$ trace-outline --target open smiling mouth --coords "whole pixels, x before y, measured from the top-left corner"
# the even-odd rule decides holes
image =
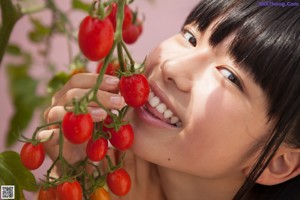
[[[170,125],[177,127],[181,127],[182,125],[182,123],[180,119],[169,109],[165,103],[161,101],[161,99],[157,96],[155,95],[153,91],[150,91],[148,101],[145,106],[145,108],[148,112],[149,113],[156,118]]]

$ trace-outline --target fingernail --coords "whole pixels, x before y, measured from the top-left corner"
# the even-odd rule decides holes
[[[110,77],[105,78],[105,82],[110,85],[117,85],[119,83],[119,79],[118,78],[113,76],[108,76]]]
[[[117,106],[118,106],[122,105],[124,101],[123,97],[119,96],[111,96],[110,99],[111,103]]]
[[[37,135],[37,139],[40,140],[48,138],[52,135],[50,134],[53,134],[53,130],[42,130],[44,131],[40,131]]]
[[[100,119],[104,117],[105,115],[106,117],[106,112],[101,108],[91,108],[91,111],[90,112],[92,116],[92,118],[97,119],[99,119],[100,117]]]

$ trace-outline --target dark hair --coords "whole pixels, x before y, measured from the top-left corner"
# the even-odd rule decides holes
[[[265,144],[252,170],[244,183],[236,195],[234,199],[242,199],[250,192],[259,191],[261,197],[256,196],[256,199],[278,199],[273,195],[278,193],[272,193],[272,188],[281,188],[280,192],[283,194],[289,188],[287,185],[298,181],[298,186],[300,182],[300,175],[291,181],[275,186],[260,186],[254,183],[265,168],[280,145],[285,142],[295,148],[300,148],[300,5],[299,1],[294,1],[293,5],[280,1],[266,2],[251,0],[202,0],[192,11],[186,20],[184,24],[196,24],[199,31],[205,31],[213,21],[218,20],[217,24],[214,28],[210,40],[210,44],[214,47],[226,38],[230,34],[234,32],[235,36],[228,49],[228,53],[234,58],[235,62],[245,70],[253,75],[256,82],[264,91],[268,99],[268,113],[269,120],[275,121],[275,126]],[[297,199],[300,199],[300,194],[298,194]],[[287,199],[286,195],[285,197],[280,199]]]

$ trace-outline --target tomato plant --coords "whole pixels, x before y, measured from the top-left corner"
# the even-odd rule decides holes
[[[128,44],[132,44],[136,42],[139,37],[141,33],[142,27],[142,25],[140,25],[130,24],[127,28],[123,29],[123,38],[124,42]]]
[[[131,180],[129,175],[126,170],[122,169],[124,168],[120,168],[112,172],[107,175],[107,183],[110,190],[115,194],[119,196],[125,196],[129,191],[131,187]]]
[[[103,131],[107,131],[109,132],[111,137],[110,138],[109,140],[112,145],[119,150],[124,151],[128,149],[132,146],[134,138],[134,132],[131,125],[123,121],[119,122],[117,122],[118,125],[113,126],[115,127],[110,127],[112,126],[110,125],[114,123],[111,117],[109,116],[104,120],[104,124]]]
[[[118,60],[116,59],[115,59],[111,61],[108,65],[106,69],[105,74],[111,75],[113,76],[117,76],[118,74],[118,70],[120,69],[120,65]],[[100,61],[97,66],[96,72],[99,73],[103,66],[103,61]]]
[[[78,41],[81,52],[90,60],[93,61],[98,61],[108,55],[108,54],[112,47],[114,38],[114,29],[112,24],[110,20],[106,18],[102,20],[98,18],[94,18],[90,16],[86,16],[81,23],[79,30],[78,37]]]
[[[16,160],[24,165],[17,164],[28,172],[39,167],[43,162],[45,155],[43,148],[43,143],[52,138],[42,138],[38,140],[40,131],[56,128],[55,135],[58,139],[57,152],[57,157],[53,158],[53,163],[45,176],[45,180],[41,180],[44,187],[40,188],[38,200],[50,199],[66,200],[87,199],[98,199],[106,200],[110,199],[108,192],[103,188],[95,188],[104,185],[108,180],[111,190],[116,194],[122,196],[128,193],[131,183],[128,173],[123,169],[119,169],[124,159],[118,159],[118,164],[101,165],[101,167],[90,161],[101,161],[105,156],[109,161],[108,148],[108,136],[111,143],[116,149],[117,154],[131,147],[134,138],[133,129],[129,123],[123,121],[128,106],[119,110],[119,116],[103,105],[97,95],[103,80],[102,72],[97,78],[93,87],[86,89],[87,93],[78,98],[74,98],[72,102],[68,102],[63,106],[66,113],[63,119],[37,127],[30,139],[21,135],[25,143],[20,153],[21,157]],[[99,64],[97,68],[98,72],[105,66],[107,74],[117,76],[126,76],[130,73],[135,75],[122,78],[121,88],[125,88],[127,93],[123,90],[122,95],[126,96],[127,102],[129,106],[136,107],[143,105],[143,100],[148,98],[148,83],[143,81],[137,74],[142,72],[142,66],[138,69],[134,69],[135,63],[125,43],[130,44],[134,43],[142,31],[142,24],[128,5],[133,1],[119,0],[94,1],[90,3],[85,3],[80,0],[72,2],[72,5],[78,9],[88,11],[89,15],[85,17],[78,26],[73,26],[66,13],[59,8],[53,0],[49,0],[45,8],[53,12],[52,21],[49,25],[45,25],[38,19],[31,19],[35,28],[29,34],[33,42],[46,41],[46,48],[41,51],[48,63],[49,49],[51,37],[56,33],[60,33],[67,38],[69,65],[69,72],[57,73],[48,83],[49,97],[61,88],[73,75],[87,71],[90,61],[97,61]],[[103,108],[112,119],[112,125],[103,129],[103,123],[94,123],[90,114],[86,113],[88,106],[92,103],[96,107]],[[71,151],[78,147],[87,147],[78,160],[69,157]],[[16,19],[22,16],[15,16],[13,10],[2,9],[6,19]],[[55,178],[51,176],[51,172],[59,163],[61,175]],[[16,67],[12,72],[13,83],[21,83],[17,80],[25,80],[13,75],[16,72],[20,73],[20,68]],[[77,42],[80,51],[73,55],[72,42]],[[23,55],[26,62],[25,68],[32,64],[25,51]],[[20,49],[9,46],[10,51],[20,55]],[[52,72],[55,67],[49,60],[49,68]],[[108,131],[106,138],[101,138],[104,130]],[[74,144],[85,144],[69,146],[64,139]],[[39,104],[35,101],[30,101],[28,105],[34,105]],[[4,159],[10,166],[13,159]],[[26,114],[32,108],[26,105]],[[30,92],[26,90],[26,94],[34,95],[34,91]],[[12,181],[13,174],[5,179]],[[79,28],[77,38],[73,33]],[[6,166],[0,165],[2,172]],[[34,86],[33,81],[26,85]],[[92,174],[90,169],[98,172]],[[40,102],[42,98],[34,98]],[[129,73],[128,65],[132,66]],[[28,75],[26,70],[23,77]],[[17,84],[23,88],[24,84]],[[115,52],[117,58],[113,59]],[[23,191],[23,186],[18,188]],[[72,112],[68,109],[72,107]],[[103,169],[105,165],[108,169]],[[26,186],[26,190],[31,188]],[[21,96],[16,95],[17,99]]]
[[[42,188],[44,187],[40,188],[38,196],[38,200],[56,200],[57,198],[57,193],[56,188],[52,187],[48,188]]]
[[[77,181],[67,181],[62,183],[57,186],[57,200],[82,200],[83,197],[83,193],[82,188],[79,182]]]
[[[87,144],[86,149],[86,153],[88,158],[93,161],[98,161],[102,160],[105,156],[108,150],[108,143],[107,139],[101,137],[95,140],[94,141],[92,137]]]
[[[77,144],[81,144],[85,142],[92,136],[93,128],[93,123],[91,115],[89,113],[83,114],[77,114],[77,115],[73,112],[67,112],[64,117],[62,123],[62,128],[64,136],[72,143]]]
[[[150,90],[150,87],[146,78],[143,74],[134,74],[130,76],[122,76],[119,85],[120,83],[120,92],[121,94],[124,98],[126,103],[130,106],[135,107],[139,107],[143,105],[147,102]]]
[[[96,188],[96,189],[92,194],[90,197],[90,200],[109,200],[111,199],[110,194],[102,187],[98,187],[100,188]]]
[[[44,148],[42,143],[35,145],[29,142],[28,142],[24,144],[21,150],[20,155],[21,161],[26,168],[30,170],[34,170],[40,167],[42,164],[45,158],[45,153]]]
[[[130,148],[132,145],[134,138],[134,133],[132,128],[130,124],[125,124],[120,126],[119,130],[115,130],[115,128],[111,128],[107,130],[111,133],[111,137],[109,140],[112,145],[116,148],[122,151],[124,151]]]
[[[133,18],[132,12],[129,6],[127,5],[125,5],[124,10],[124,18],[122,26],[123,28],[127,28],[131,23]],[[111,11],[109,15],[108,16],[108,17],[112,23],[115,30],[116,28],[116,17],[118,6],[116,3],[113,3],[111,6]]]

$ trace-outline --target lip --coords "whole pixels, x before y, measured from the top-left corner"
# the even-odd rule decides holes
[[[146,122],[146,123],[159,128],[170,129],[178,129],[178,127],[176,127],[165,122],[155,117],[146,110],[145,106],[143,106],[135,109],[137,114],[142,121]]]
[[[159,96],[159,98],[162,102],[166,104],[167,108],[171,110],[175,116],[179,117],[176,111],[174,106],[171,103],[168,97],[158,85],[155,81],[151,80],[150,79],[149,84],[151,89],[158,98]]]
[[[151,114],[149,112],[146,105],[136,109],[138,115],[141,119],[147,123],[160,128],[176,129],[180,128],[167,123],[164,121],[155,117]],[[160,98],[162,102],[164,102],[169,109],[174,113],[174,115],[178,116],[176,112],[175,111],[174,107],[170,102],[166,95],[160,88],[155,81],[149,81],[149,84],[151,89],[155,94],[156,96]]]

